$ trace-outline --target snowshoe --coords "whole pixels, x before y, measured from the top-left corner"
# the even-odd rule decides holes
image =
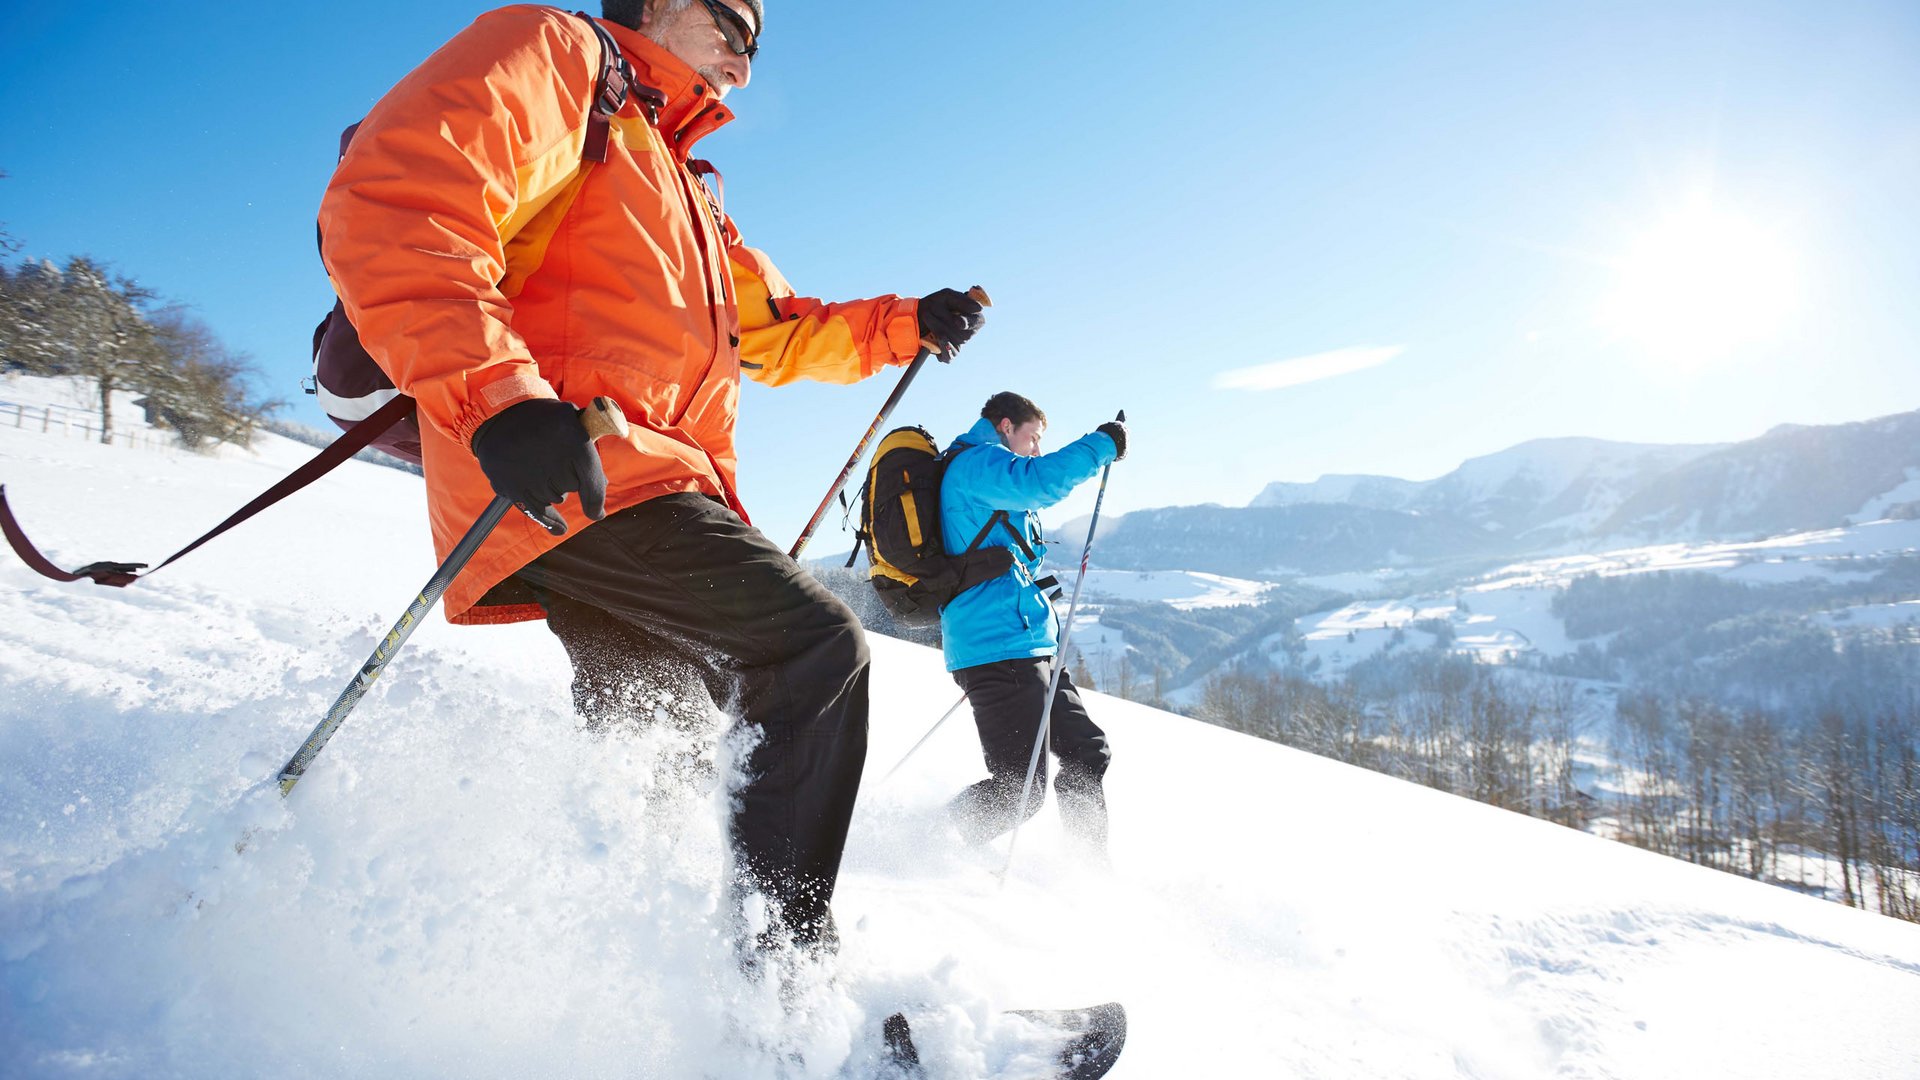
[[[1069,1010],[1015,1010],[1009,1014],[1058,1031],[1064,1040],[1057,1058],[1059,1080],[1095,1080],[1106,1075],[1117,1061],[1126,1040],[1127,1020],[1124,1008],[1116,1001],[1088,1008]],[[900,1076],[915,1078],[925,1077],[906,1016],[896,1012],[883,1023],[888,1065]]]
[[[1117,1061],[1126,1041],[1127,1019],[1124,1007],[1115,1001],[1083,1009],[1050,1011],[1036,1010],[1016,1010],[1012,1014],[1062,1031],[1068,1038],[1060,1053],[1060,1080],[1094,1080],[1107,1074]]]

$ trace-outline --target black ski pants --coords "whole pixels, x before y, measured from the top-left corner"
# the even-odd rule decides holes
[[[989,777],[963,790],[951,805],[962,833],[969,842],[982,843],[1015,827],[1027,772],[1039,731],[1054,659],[1037,657],[1005,660],[953,671],[972,708]],[[1104,852],[1109,825],[1102,781],[1111,757],[1105,734],[1089,717],[1069,673],[1062,669],[1049,722],[1049,750],[1061,761],[1056,789],[1063,818],[1076,839]],[[1045,793],[1048,770],[1047,754],[1037,764],[1034,790],[1027,800],[1027,817],[1036,813]]]
[[[549,624],[574,660],[576,704],[603,693],[610,682],[647,677],[662,655],[677,655],[704,680],[715,704],[762,734],[745,764],[746,780],[730,828],[737,861],[734,903],[756,889],[779,904],[787,927],[801,945],[832,945],[830,905],[865,759],[867,738],[869,654],[862,629],[854,614],[793,560],[723,504],[702,494],[660,496],[592,524],[515,575],[547,596]]]

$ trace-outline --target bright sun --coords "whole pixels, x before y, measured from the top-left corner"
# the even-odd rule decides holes
[[[1603,308],[1603,320],[1612,332],[1640,343],[1651,360],[1692,368],[1723,360],[1743,346],[1765,341],[1780,329],[1796,302],[1799,291],[1793,257],[1777,236],[1745,219],[1702,203],[1673,215],[1639,236],[1615,263],[1617,286]]]

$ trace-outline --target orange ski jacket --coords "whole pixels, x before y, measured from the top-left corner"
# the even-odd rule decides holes
[[[582,19],[551,8],[520,4],[486,13],[406,76],[367,114],[328,186],[319,214],[323,258],[334,286],[367,349],[401,391],[417,400],[432,534],[442,560],[494,496],[467,443],[480,424],[518,401],[553,396],[581,405],[602,394],[619,402],[632,428],[629,439],[600,441],[610,513],[666,493],[697,491],[724,499],[738,512],[734,431],[742,374],[773,386],[804,379],[847,384],[911,360],[918,350],[917,300],[890,296],[838,304],[798,297],[764,254],[745,245],[689,154],[695,142],[733,117],[690,67],[634,30],[602,21],[634,68],[636,85],[613,122],[606,162],[582,166],[582,149],[601,60],[599,40]],[[542,616],[536,604],[483,601],[489,590],[561,540],[518,514],[501,523],[445,594],[447,616],[455,623],[510,622]],[[571,531],[589,526],[574,498],[561,507]]]

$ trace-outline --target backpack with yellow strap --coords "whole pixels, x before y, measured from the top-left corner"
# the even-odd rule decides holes
[[[953,453],[941,454],[931,434],[923,427],[909,426],[891,430],[878,445],[860,495],[860,526],[846,566],[851,567],[864,544],[870,562],[869,581],[890,612],[906,626],[923,627],[937,623],[942,607],[964,591],[1006,573],[1012,566],[1013,552],[1004,546],[980,547],[993,527],[1007,519],[1004,510],[996,513],[963,552],[948,554],[943,543],[940,510],[941,482]]]

